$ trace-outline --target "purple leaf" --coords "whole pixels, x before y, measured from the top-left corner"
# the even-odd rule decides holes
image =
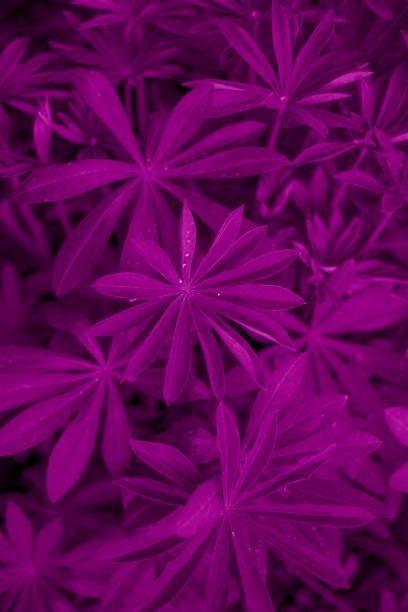
[[[249,506],[240,506],[240,511],[252,514],[253,513],[275,518],[278,519],[288,519],[295,522],[319,526],[349,528],[358,528],[374,519],[373,515],[361,508],[352,506],[330,505],[323,505],[319,504],[313,505],[301,504],[297,503],[292,505],[267,503],[269,504]]]
[[[399,322],[405,319],[408,313],[408,306],[407,302],[398,296],[379,287],[373,286],[344,300],[339,308],[334,310],[328,316],[317,328],[323,333],[328,334],[334,334],[349,333],[353,331],[373,331],[384,328]]]
[[[143,300],[148,300],[168,296],[169,298],[178,296],[176,288],[168,284],[140,273],[130,272],[119,272],[101,277],[92,285],[95,290],[104,295],[119,298],[126,298],[130,301]]]
[[[229,572],[231,543],[226,520],[223,520],[218,528],[216,540],[212,555],[206,586],[206,598],[204,608],[204,612],[225,612],[228,594]]]
[[[175,560],[169,562],[159,577],[152,583],[150,591],[150,596],[146,596],[138,608],[139,612],[152,612],[165,604],[173,598],[187,582],[201,561],[206,552],[209,548],[214,535],[214,525],[209,525],[202,530],[185,548]]]
[[[5,514],[5,527],[8,538],[18,554],[20,556],[28,562],[32,556],[34,540],[34,533],[32,525],[26,514],[24,512],[19,506],[12,501],[7,503]]]
[[[275,477],[267,481],[257,485],[247,492],[242,494],[240,498],[241,503],[256,500],[266,496],[281,488],[282,488],[292,483],[307,479],[322,465],[324,464],[333,450],[334,446],[330,446],[319,453],[310,457],[303,458],[296,464],[288,467]]]
[[[408,409],[398,406],[394,406],[396,407],[391,407],[385,410],[385,418],[388,426],[392,432],[400,441],[400,442],[406,446],[408,446]]]
[[[327,42],[331,34],[333,25],[333,15],[332,11],[328,11],[324,16],[301,49],[296,58],[293,70],[293,83],[292,87],[294,87],[304,79],[309,69],[314,65]]]
[[[143,166],[143,160],[138,142],[137,142],[128,118],[124,110],[119,97],[112,85],[102,73],[95,71],[83,71],[77,73],[75,80],[75,86],[92,110],[111,131],[117,139],[139,166]]]
[[[258,386],[262,386],[264,382],[264,371],[261,363],[257,355],[246,341],[230,326],[220,317],[213,312],[210,317],[206,315],[208,322],[229,350]]]
[[[82,474],[86,467],[92,454],[95,444],[98,427],[106,390],[105,384],[98,384],[86,410],[81,410],[77,416],[68,426],[56,444],[50,456],[47,471],[47,493],[52,503],[59,501],[72,487]]]
[[[376,193],[383,194],[385,190],[384,186],[372,176],[360,170],[350,170],[336,174],[335,177],[342,182]]]
[[[75,287],[93,268],[99,260],[121,215],[133,196],[136,188],[132,183],[131,185],[117,191],[112,194],[88,214],[68,236],[57,254],[53,268],[53,288],[57,296],[63,295]]]
[[[284,329],[268,315],[233,303],[224,302],[208,296],[201,294],[199,298],[199,302],[211,315],[215,312],[239,324],[250,331],[289,349],[293,350],[293,345],[291,339]]]
[[[255,257],[235,268],[216,274],[208,279],[201,280],[200,284],[202,287],[232,282],[241,283],[248,281],[252,282],[265,279],[274,275],[285,269],[299,256],[295,250],[283,249],[275,252],[274,251]],[[206,271],[199,276],[205,276],[209,273]],[[228,252],[223,254],[227,256]]]
[[[286,10],[279,4],[277,0],[272,0],[271,16],[272,34],[272,39],[278,70],[280,86],[281,91],[286,92],[289,84],[292,70],[292,42],[291,29]]]
[[[277,415],[274,411],[264,417],[262,425],[252,447],[245,449],[242,457],[240,474],[237,480],[235,492],[237,496],[241,490],[244,492],[246,488],[252,484],[260,477],[267,466],[275,449],[278,430],[277,423]]]
[[[199,87],[186,95],[175,107],[170,115],[163,133],[156,150],[153,162],[157,164],[172,157],[178,151],[195,135],[204,122],[206,115],[211,103],[212,91],[211,87]]]
[[[64,535],[64,528],[62,520],[60,518],[56,518],[45,525],[37,532],[35,542],[36,559],[40,561],[45,560],[51,555],[60,544]]]
[[[402,465],[403,466],[393,473],[390,479],[390,486],[395,489],[402,492],[408,492],[408,461]]]
[[[148,368],[152,363],[159,353],[163,344],[163,340],[167,335],[177,316],[184,299],[180,296],[170,303],[144,341],[137,347],[127,365],[125,373],[125,379],[130,380]]]
[[[73,386],[78,386],[82,383],[86,383],[89,378],[89,374],[80,372],[72,373],[44,373],[40,372],[30,373],[17,373],[11,372],[7,374],[0,374],[0,411],[4,411],[20,407],[24,404],[41,401],[53,396],[60,392],[67,390]]]
[[[355,148],[355,143],[341,142],[342,141],[336,142],[332,141],[330,142],[325,142],[314,145],[302,150],[300,154],[295,158],[294,163],[295,166],[300,166],[311,163],[322,161],[336,157]]]
[[[238,124],[228,125],[217,130],[202,138],[195,144],[191,146],[186,150],[171,158],[171,162],[172,166],[181,166],[186,164],[197,158],[203,158],[221,149],[229,148],[233,145],[239,145],[254,144],[265,130],[265,124],[253,121],[244,121]]]
[[[224,397],[225,389],[224,364],[218,343],[206,318],[199,307],[190,300],[189,306],[193,324],[198,337],[203,354],[211,386],[216,399],[220,400]]]
[[[177,399],[185,387],[191,372],[191,364],[192,360],[191,351],[191,322],[187,299],[183,299],[179,311],[172,340],[164,378],[163,395],[165,400],[168,405]]]
[[[237,423],[235,415],[223,402],[219,402],[216,413],[217,445],[219,450],[222,469],[223,491],[225,503],[229,504],[230,500],[230,496],[239,464],[240,454],[240,437]]]
[[[135,496],[140,496],[146,499],[170,505],[178,506],[187,502],[188,498],[188,491],[184,488],[179,487],[173,484],[169,485],[162,481],[145,478],[139,478],[125,477],[116,482],[120,487]]]
[[[275,91],[279,90],[277,78],[272,67],[269,62],[250,35],[239,26],[232,21],[224,19],[218,19],[217,23],[221,31],[229,43],[236,51],[270,86]]]
[[[214,288],[207,288],[203,289],[203,293],[220,299],[225,301],[239,304],[243,306],[250,307],[255,309],[268,311],[289,309],[297,307],[305,304],[304,300],[293,292],[277,285],[265,285],[249,283],[248,284],[232,285],[219,285]]]
[[[140,325],[147,326],[147,324],[152,322],[159,312],[165,310],[170,302],[170,297],[167,297],[154,299],[146,303],[139,304],[117,314],[107,318],[93,325],[90,331],[97,336],[109,336],[124,332]]]
[[[271,170],[285,166],[290,166],[291,162],[284,156],[278,152],[258,147],[239,147],[226,151],[222,151],[201,159],[173,169],[170,168],[163,176],[167,176],[205,178],[237,178],[246,177],[271,171]]]
[[[67,421],[70,417],[82,404],[86,403],[92,383],[86,385],[82,385],[58,396],[32,405],[10,421],[0,430],[0,455],[11,455],[29,449],[45,440]]]
[[[150,442],[138,440],[131,440],[131,446],[133,451],[139,459],[148,465],[153,469],[169,480],[184,489],[191,490],[201,479],[199,472],[188,458],[176,448],[169,445],[157,442]]]
[[[30,204],[40,202],[53,202],[77,196],[99,187],[115,181],[119,181],[135,177],[138,172],[136,167],[124,162],[109,160],[89,159],[70,163],[49,166],[35,170],[13,199],[16,205]]]
[[[305,373],[306,365],[306,355],[304,354],[295,357],[284,363],[269,375],[265,389],[259,392],[251,410],[245,433],[245,446],[253,442],[253,437],[266,412],[282,410],[293,403],[300,390]]]
[[[104,428],[102,447],[102,454],[106,466],[113,477],[117,477],[126,472],[130,465],[131,459],[131,454],[130,443],[131,433],[127,415],[116,383],[111,378],[107,378],[107,383],[106,406],[107,413]]]
[[[321,554],[311,547],[309,542],[305,540],[303,542],[298,534],[295,538],[291,539],[281,532],[264,522],[261,523],[250,519],[241,520],[262,537],[274,550],[290,560],[321,580],[331,585],[343,588],[348,588],[348,583],[344,572],[339,561],[334,557],[333,553]]]
[[[243,216],[243,207],[241,206],[229,214],[223,223],[211,245],[211,247],[201,261],[193,277],[194,282],[208,275],[211,271],[222,259],[225,254],[226,249],[234,242],[240,230]]]
[[[195,537],[207,524],[214,525],[222,518],[224,505],[220,495],[219,479],[217,477],[212,479],[202,482],[197,486],[182,509],[176,524],[175,530],[176,534],[183,538],[188,538]]]
[[[195,253],[196,245],[196,227],[193,216],[188,206],[187,201],[185,201],[183,208],[180,225],[180,237],[181,263],[182,273],[184,282],[189,282],[191,274],[191,269]]]
[[[144,260],[151,268],[157,272],[170,283],[178,286],[180,280],[181,280],[169,258],[165,251],[158,245],[154,242],[141,236],[133,240],[133,248]]]
[[[256,562],[253,551],[249,545],[247,530],[245,526],[240,521],[230,518],[232,540],[245,599],[246,609],[249,612],[258,612],[261,610],[267,612],[274,612],[275,608],[273,604],[266,586],[259,573],[256,567]]]

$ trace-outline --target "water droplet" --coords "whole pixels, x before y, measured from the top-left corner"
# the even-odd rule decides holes
[[[219,292],[217,292],[217,297],[220,297],[221,295],[221,293]]]

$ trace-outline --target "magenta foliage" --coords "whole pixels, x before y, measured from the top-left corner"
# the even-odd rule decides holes
[[[0,5],[0,518],[0,610],[7,612],[147,612],[162,611],[401,612],[408,610],[408,503],[408,207],[408,8],[406,0],[11,0]]]

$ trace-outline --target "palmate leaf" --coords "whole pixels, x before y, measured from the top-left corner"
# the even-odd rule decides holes
[[[103,74],[93,70],[81,70],[75,78],[76,87],[85,102],[125,150],[134,163],[107,159],[92,159],[46,167],[36,170],[14,195],[17,204],[62,200],[83,194],[93,189],[113,182],[127,180],[125,185],[111,194],[98,206],[69,234],[56,259],[53,272],[53,287],[58,296],[74,288],[95,266],[128,204],[132,206],[131,221],[122,254],[121,267],[125,270],[131,269],[133,260],[131,241],[136,235],[149,235],[157,240],[161,236],[166,247],[170,250],[174,244],[169,227],[176,226],[176,219],[164,196],[168,192],[182,202],[188,197],[193,209],[212,227],[217,229],[229,211],[222,206],[215,204],[197,192],[185,189],[175,183],[195,178],[210,178],[221,175],[233,178],[249,176],[291,163],[284,156],[253,145],[264,129],[264,124],[248,121],[239,126],[229,126],[215,131],[189,147],[185,147],[205,122],[213,88],[204,86],[189,93],[177,104],[163,125],[162,137],[149,132],[143,154],[118,95],[113,86]]]
[[[187,86],[198,87],[212,85],[214,93],[209,114],[214,117],[227,115],[263,106],[272,109],[290,110],[301,123],[310,126],[326,138],[329,126],[336,122],[336,115],[328,111],[320,110],[319,105],[332,102],[348,96],[346,92],[335,92],[331,91],[367,77],[372,73],[366,70],[349,70],[345,69],[350,60],[345,53],[337,53],[337,57],[330,53],[322,53],[332,34],[334,21],[332,10],[327,12],[293,59],[293,47],[297,36],[292,36],[292,30],[299,30],[300,22],[290,24],[285,8],[276,1],[272,3],[271,17],[272,31],[272,41],[279,79],[271,64],[250,34],[230,19],[218,19],[217,24],[227,41],[241,57],[266,83],[267,87],[256,84],[207,78],[186,83]]]
[[[187,384],[191,366],[192,335],[195,327],[203,352],[214,394],[221,400],[225,387],[222,362],[217,340],[224,344],[259,386],[263,384],[263,373],[260,361],[248,342],[242,338],[231,324],[237,324],[254,334],[292,349],[291,339],[285,331],[266,311],[292,308],[303,304],[303,300],[292,292],[276,285],[258,284],[254,281],[265,279],[287,267],[294,260],[294,251],[286,250],[273,252],[258,256],[259,239],[265,237],[262,228],[256,228],[240,235],[243,223],[242,208],[233,211],[226,218],[206,255],[196,262],[197,234],[193,216],[185,201],[180,226],[179,274],[168,255],[156,242],[143,237],[135,238],[132,245],[133,250],[143,261],[148,268],[161,276],[160,280],[138,272],[122,272],[100,278],[93,287],[105,295],[143,302],[94,325],[92,329],[96,335],[107,335],[133,330],[136,347],[131,349],[125,372],[125,379],[133,380],[158,358],[163,348],[163,337],[170,333],[170,351],[165,370],[164,397],[168,404],[178,399]]]

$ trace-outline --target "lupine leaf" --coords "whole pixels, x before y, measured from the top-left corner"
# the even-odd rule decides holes
[[[397,406],[388,408],[385,412],[385,416],[387,424],[390,429],[393,433],[404,445],[408,446],[408,409],[402,407]]]
[[[135,191],[135,186],[131,185],[112,194],[98,206],[88,214],[68,236],[58,253],[53,266],[53,286],[55,293],[59,296],[64,294],[73,288],[89,273],[100,258],[121,215],[130,201]]]
[[[265,612],[274,612],[275,608],[273,604],[268,591],[256,568],[254,556],[251,549],[247,544],[247,537],[245,537],[245,526],[236,520],[231,520],[232,540],[234,550],[237,561],[240,578],[243,588],[247,612],[255,612],[259,610],[265,610]]]
[[[157,147],[154,162],[157,163],[169,158],[183,147],[198,130],[204,121],[211,102],[212,91],[210,87],[202,87],[189,92],[175,107],[170,115],[163,133]]]
[[[58,441],[50,455],[47,471],[47,490],[50,500],[54,503],[64,496],[82,474],[94,449],[101,411],[105,397],[106,386],[102,384],[97,386],[92,398],[89,403],[88,411],[81,411],[77,416],[68,426]]]
[[[217,20],[218,26],[229,43],[246,62],[270,85],[273,90],[278,90],[278,84],[276,76],[273,69],[268,61],[251,36],[240,27],[230,20],[220,20]]]
[[[16,205],[29,204],[40,202],[52,202],[74,197],[106,184],[136,177],[137,169],[130,164],[121,161],[92,159],[54,165],[36,170],[25,183],[20,192],[13,198]]]
[[[79,386],[56,397],[34,404],[12,419],[0,430],[0,455],[11,455],[33,447],[46,439],[67,421],[73,412],[75,412],[82,403],[86,402],[92,383]]]
[[[191,373],[191,326],[187,300],[183,299],[177,317],[169,355],[166,368],[163,391],[164,399],[168,405],[177,399],[183,390]]]
[[[200,479],[199,473],[195,467],[188,458],[175,448],[169,445],[157,442],[149,442],[138,440],[132,440],[131,445],[133,452],[137,455],[139,459],[147,464],[166,478],[183,488],[191,489]]]
[[[125,149],[140,167],[143,163],[139,145],[135,137],[128,118],[124,110],[119,97],[112,85],[102,73],[95,71],[84,71],[77,74],[75,81],[75,86],[81,94],[95,114],[99,117],[112,132]]]
[[[217,445],[219,450],[222,469],[223,487],[224,499],[229,503],[230,497],[239,463],[240,453],[240,437],[235,415],[231,411],[223,402],[220,402],[217,408],[216,415],[217,441]]]

